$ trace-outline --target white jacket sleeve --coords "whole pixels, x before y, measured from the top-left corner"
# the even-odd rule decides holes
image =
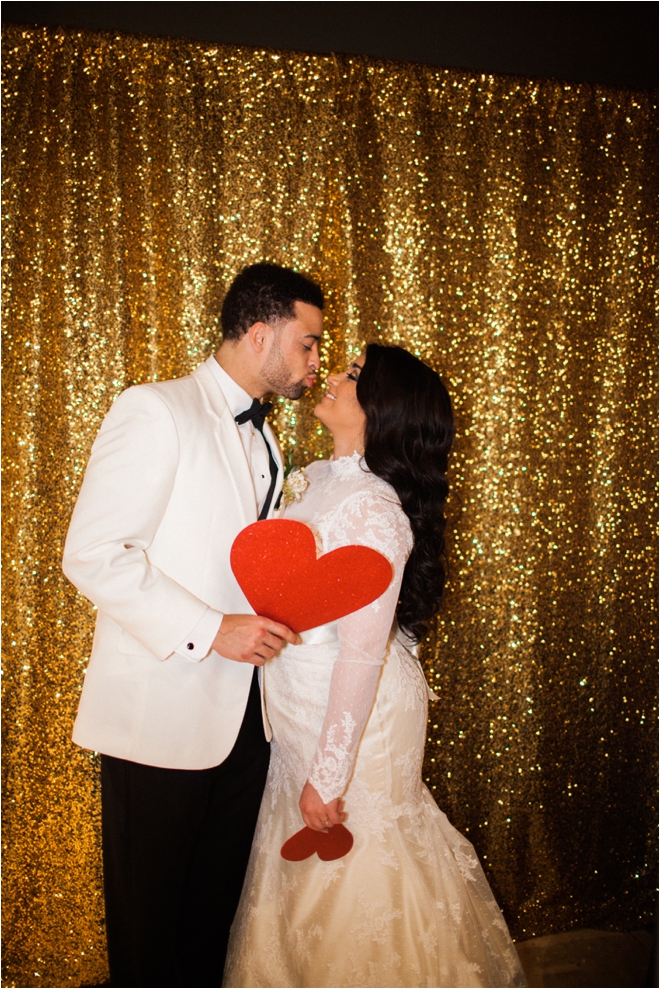
[[[105,419],[95,442],[71,522],[64,550],[63,569],[66,575],[87,598],[160,659],[167,659],[208,610],[206,604],[150,563],[149,548],[165,512],[174,486],[179,454],[177,429],[169,408],[153,389],[140,386],[128,389],[118,397]]]
[[[347,504],[346,514],[342,520],[343,543],[365,545],[378,550],[391,561],[394,571],[392,583],[382,596],[366,607],[338,621],[339,654],[332,673],[327,711],[309,779],[325,803],[342,795],[350,779],[360,740],[372,707],[399,596],[404,568],[410,551],[412,540],[408,520],[400,507],[385,499],[374,500],[370,493],[365,497],[358,497]]]

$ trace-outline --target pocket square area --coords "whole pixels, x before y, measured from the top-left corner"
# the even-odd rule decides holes
[[[329,623],[366,606],[379,597],[391,583],[393,572],[390,562],[379,552],[369,547],[354,545],[345,546],[317,557],[316,546],[312,531],[304,524],[293,520],[273,519],[253,523],[240,532],[234,541],[230,556],[233,573],[255,613],[282,623],[297,633]]]

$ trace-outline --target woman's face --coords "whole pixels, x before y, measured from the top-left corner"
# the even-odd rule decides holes
[[[314,410],[315,416],[334,434],[363,436],[366,417],[357,399],[356,390],[357,381],[365,360],[364,354],[356,357],[346,371],[328,376],[326,380],[326,393]]]

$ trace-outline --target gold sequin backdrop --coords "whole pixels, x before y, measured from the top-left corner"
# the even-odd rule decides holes
[[[655,346],[654,311],[654,113],[648,93],[480,75],[358,57],[329,57],[165,40],[11,27],[4,37],[5,241],[4,348],[5,486],[5,986],[75,986],[105,977],[99,834],[98,758],[68,741],[93,634],[93,608],[62,578],[60,563],[64,535],[95,432],[115,396],[131,383],[186,374],[218,343],[218,310],[227,284],[243,264],[266,258],[318,275],[329,297],[324,365],[334,369],[371,338],[400,342],[442,372],[455,401],[459,433],[452,468],[450,587],[441,618],[425,649],[425,666],[441,699],[432,707],[426,774],[440,805],[477,846],[515,936],[524,938],[580,926],[640,927],[649,921],[652,899],[655,644],[654,483]],[[278,405],[277,423],[298,464],[328,451],[306,400]]]

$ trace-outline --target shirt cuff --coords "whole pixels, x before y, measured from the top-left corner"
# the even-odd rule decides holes
[[[175,649],[175,653],[193,662],[198,662],[202,660],[209,654],[213,642],[221,625],[224,615],[208,607],[201,619],[179,646]]]

